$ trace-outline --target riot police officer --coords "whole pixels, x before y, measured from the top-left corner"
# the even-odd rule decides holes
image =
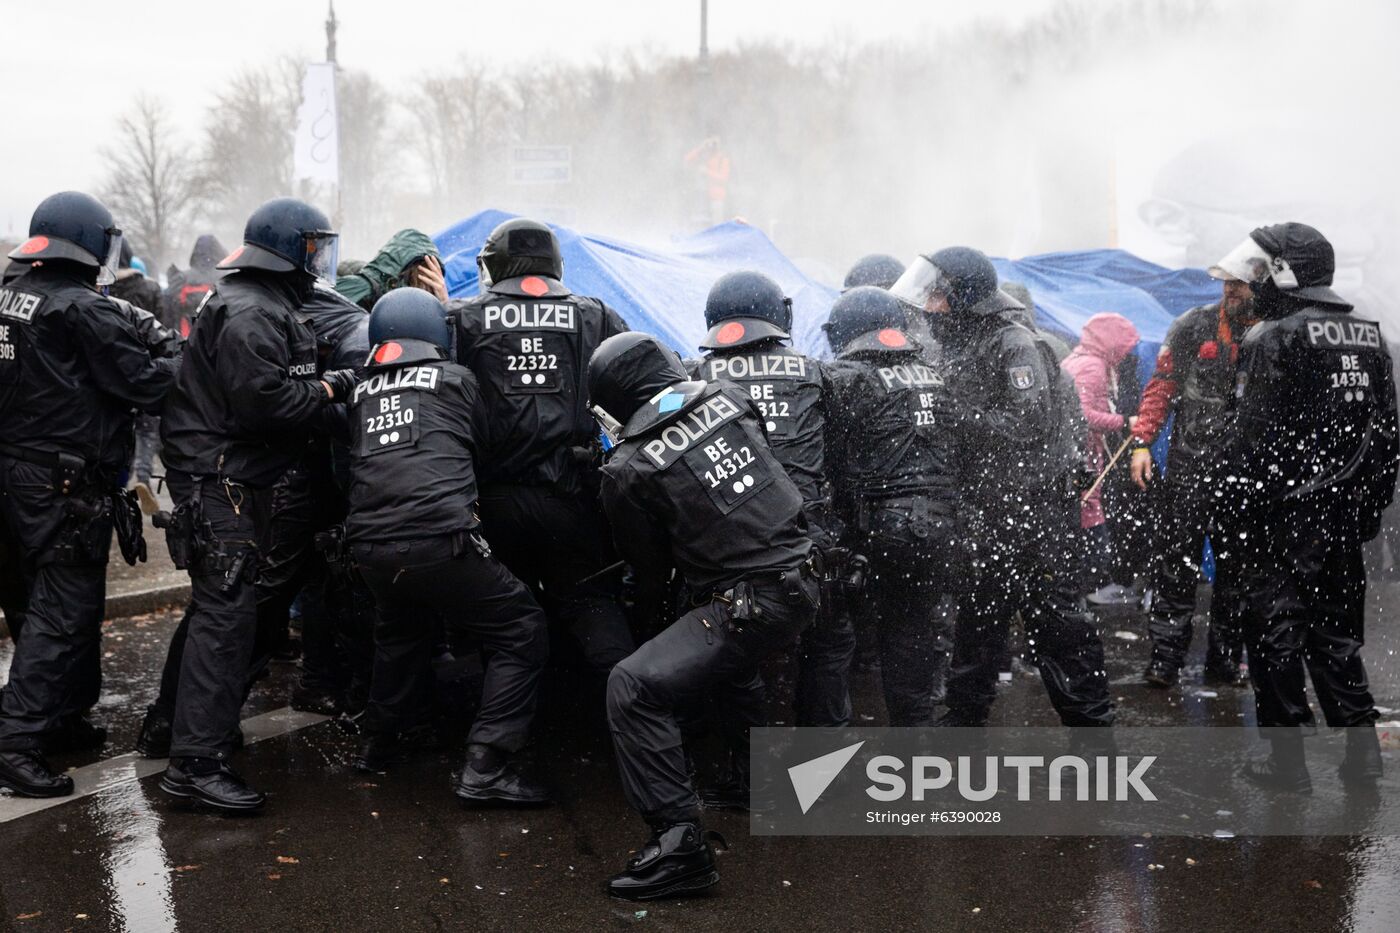
[[[375,631],[374,671],[358,767],[380,771],[391,762],[410,715],[419,712],[414,691],[422,684],[433,653],[437,614],[480,639],[488,654],[481,707],[470,733],[467,759],[456,784],[456,796],[472,804],[539,804],[549,801],[545,789],[515,768],[512,758],[525,744],[548,651],[547,620],[526,586],[496,560],[478,531],[475,461],[484,431],[484,409],[473,372],[448,359],[452,337],[443,303],[420,288],[398,288],[381,297],[370,316],[372,349],[367,374],[354,390],[350,407],[352,477],[347,532],[353,558],[375,596],[381,615]]]
[[[694,607],[614,668],[608,681],[607,710],[626,796],[652,829],[651,837],[608,886],[613,896],[646,899],[709,887],[718,880],[713,854],[699,821],[699,802],[689,779],[676,710],[692,703],[710,689],[751,680],[763,655],[789,647],[815,615],[819,599],[812,544],[806,534],[802,496],[767,446],[764,420],[747,392],[731,384],[689,381],[679,357],[650,336],[630,332],[604,341],[588,363],[588,393],[594,413],[617,443],[602,471],[602,498],[619,550],[637,573],[639,601],[654,606],[661,601],[673,567],[681,575]]]
[[[78,192],[61,192],[41,201],[30,222],[29,237],[9,257],[29,270],[0,288],[0,499],[0,549],[21,565],[26,588],[23,626],[0,707],[0,784],[24,796],[61,796],[72,793],[72,778],[50,772],[39,746],[57,732],[81,730],[98,745],[106,735],[80,718],[95,697],[107,562],[114,522],[121,524],[120,544],[127,560],[145,559],[138,508],[115,487],[131,456],[132,408],[156,411],[175,377],[177,360],[153,358],[129,313],[97,291],[112,281],[122,244],[110,212],[96,199]]]
[[[1257,720],[1273,743],[1270,757],[1246,765],[1245,776],[1266,786],[1300,792],[1311,790],[1300,727],[1312,723],[1303,676],[1307,669],[1328,726],[1347,729],[1346,755],[1339,774],[1349,784],[1371,784],[1382,776],[1382,760],[1374,726],[1378,716],[1360,654],[1364,636],[1365,582],[1361,545],[1378,534],[1382,513],[1393,499],[1400,445],[1391,359],[1377,323],[1352,315],[1353,307],[1331,288],[1335,264],[1333,247],[1316,229],[1297,222],[1260,227],[1217,265],[1225,272],[1249,284],[1259,322],[1242,341],[1235,438],[1227,453],[1226,473],[1235,479],[1228,527],[1241,540],[1250,676],[1255,689]]]
[[[596,499],[597,454],[596,428],[587,412],[583,370],[590,355],[604,339],[627,330],[626,323],[600,300],[573,294],[561,281],[563,263],[557,238],[548,226],[521,218],[503,222],[490,235],[477,259],[482,288],[480,296],[448,305],[457,321],[457,361],[470,367],[479,379],[487,423],[477,463],[484,531],[500,560],[521,580],[544,595],[546,608],[577,640],[588,668],[603,674],[632,650],[632,636],[617,600],[620,576],[600,572],[616,561]]]
[[[868,595],[878,617],[882,682],[890,726],[932,725],[935,675],[950,646],[941,638],[939,600],[952,589],[958,492],[956,421],[943,376],[921,360],[921,348],[904,333],[905,313],[899,301],[883,289],[865,285],[844,293],[834,305],[825,329],[838,361],[827,366],[831,385],[828,466],[848,533],[845,547],[869,561]]]
[[[1082,417],[1072,386],[1062,379],[1051,348],[1010,316],[1020,306],[999,290],[996,270],[984,254],[970,248],[954,247],[916,258],[891,293],[926,314],[945,355],[948,384],[957,410],[966,508],[964,522],[973,561],[971,587],[961,595],[943,722],[954,725],[983,725],[994,700],[998,662],[1004,653],[1011,614],[1019,610],[1050,700],[1066,725],[1108,725],[1113,720],[1100,638],[1091,615],[1078,609],[1077,496],[1071,479],[1082,455],[1074,441],[1073,419]]]
[[[249,684],[263,674],[271,657],[286,647],[289,606],[304,587],[308,597],[303,604],[303,653],[300,676],[291,697],[292,708],[332,715],[341,710],[351,685],[361,697],[367,682],[369,632],[372,626],[366,614],[365,600],[323,592],[329,568],[314,544],[315,535],[344,520],[344,484],[336,482],[331,450],[337,443],[343,448],[344,424],[334,414],[343,410],[334,406],[326,411],[328,422],[306,436],[301,454],[273,486],[256,582],[258,625]],[[316,336],[318,372],[361,368],[368,353],[368,313],[320,281],[296,313],[299,322],[310,326]],[[174,709],[191,612],[188,608],[171,640],[155,702],[148,707],[135,745],[145,758],[169,757]],[[351,652],[337,652],[337,634],[344,636],[338,643],[352,647]],[[331,603],[342,624],[335,625],[329,616]]]
[[[695,364],[693,373],[706,382],[731,381],[745,390],[763,417],[770,450],[801,493],[810,538],[823,553],[835,547],[840,535],[826,478],[825,447],[827,387],[822,364],[782,344],[791,330],[792,302],[775,282],[757,271],[728,273],[716,282],[707,296],[705,319],[708,332],[700,347],[711,352]],[[844,726],[850,720],[848,677],[856,640],[848,613],[835,613],[826,605],[815,623],[803,632],[798,653],[798,675],[795,696],[797,726]]]
[[[335,276],[337,238],[323,212],[292,198],[270,200],[252,213],[245,228],[243,245],[219,265],[233,272],[220,281],[195,321],[187,343],[181,372],[163,413],[162,430],[168,481],[177,506],[166,534],[174,561],[191,572],[192,596],[175,701],[169,765],[159,785],[167,794],[230,811],[257,810],[265,800],[229,767],[254,648],[257,613],[254,579],[271,507],[270,487],[296,460],[306,444],[306,434],[333,400],[344,401],[355,380],[348,369],[318,374],[315,330],[295,312],[312,295],[316,279]]]

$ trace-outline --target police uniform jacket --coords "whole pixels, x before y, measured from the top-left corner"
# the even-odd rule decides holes
[[[317,344],[313,328],[296,312],[302,299],[287,276],[238,270],[221,280],[197,317],[187,341],[181,374],[168,400],[162,419],[163,460],[167,467],[193,475],[225,478],[257,488],[270,485],[296,460],[306,443],[306,428],[328,403],[328,396],[318,377]]]
[[[347,529],[349,539],[356,542],[405,540],[457,533],[476,527],[477,486],[475,456],[484,425],[484,413],[477,381],[466,367],[445,360],[446,353],[426,342],[406,340],[385,343],[377,347],[365,376],[352,393],[349,404],[351,475]]]
[[[916,496],[928,499],[935,514],[952,518],[958,498],[958,476],[956,420],[943,375],[923,361],[919,345],[898,331],[888,330],[861,335],[845,347],[836,362],[826,365],[832,389],[828,432],[828,465],[842,505],[851,510],[859,502]]]
[[[762,418],[771,451],[801,493],[811,526],[824,527],[828,522],[824,514],[825,440],[828,419],[826,412],[828,385],[822,363],[772,341],[711,354],[687,364],[694,376],[706,382],[730,381],[746,391]]]
[[[1392,501],[1400,452],[1392,362],[1377,323],[1354,316],[1349,306],[1320,304],[1304,307],[1277,319],[1263,321],[1250,330],[1242,343],[1237,403],[1237,430],[1231,472],[1243,477],[1268,501],[1301,501],[1327,493],[1356,501],[1362,526],[1378,527],[1380,514]]]
[[[619,552],[648,581],[658,580],[674,563],[692,593],[700,595],[723,590],[744,579],[798,568],[811,551],[800,495],[767,445],[762,419],[746,391],[731,383],[681,382],[659,395],[629,420],[625,439],[611,451],[602,471],[602,499]]]
[[[479,379],[488,422],[479,464],[481,482],[572,487],[580,460],[579,451],[592,445],[597,427],[587,409],[585,370],[591,354],[604,339],[628,330],[621,316],[597,299],[574,295],[558,280],[527,275],[498,283],[476,298],[449,303],[457,325],[456,361],[469,367]]]
[[[134,316],[96,291],[62,262],[36,266],[0,290],[0,445],[48,454],[65,453],[112,473],[126,466],[133,409],[157,411],[179,368],[178,359],[154,359],[135,326]]]

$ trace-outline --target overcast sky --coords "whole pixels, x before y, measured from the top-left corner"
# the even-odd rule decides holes
[[[105,171],[98,156],[103,137],[139,91],[164,99],[194,137],[215,89],[241,67],[289,55],[323,57],[325,0],[238,0],[232,3],[200,3],[187,0],[139,0],[125,4],[102,0],[0,0],[4,52],[0,56],[0,87],[6,88],[6,128],[0,134],[0,236],[25,230],[34,205],[47,194],[67,188],[96,189]],[[446,0],[337,0],[339,62],[396,85],[465,57],[483,59],[506,70],[552,59],[583,60],[638,46],[663,54],[693,54],[699,39],[699,0],[533,0],[523,3]],[[745,40],[780,40],[813,45],[838,36],[866,39],[908,38],[982,17],[1019,20],[1053,5],[1053,0],[1006,0],[918,2],[899,0],[709,0],[710,46],[726,50]]]

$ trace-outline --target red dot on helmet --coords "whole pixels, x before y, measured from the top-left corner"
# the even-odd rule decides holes
[[[19,251],[21,255],[31,255],[40,252],[45,249],[50,245],[49,239],[45,236],[35,236],[28,240],[20,247]]]
[[[543,279],[533,276],[522,278],[520,285],[521,290],[527,294],[536,297],[544,296],[549,290],[549,286]]]
[[[745,326],[741,323],[736,321],[732,321],[722,326],[718,331],[716,335],[716,342],[722,345],[732,344],[743,338],[746,332]]]
[[[904,334],[897,329],[887,328],[879,331],[877,338],[882,345],[895,348],[903,347],[907,345],[907,340]]]
[[[388,342],[381,345],[375,352],[374,356],[375,362],[382,364],[392,362],[402,356],[403,350],[402,346],[395,342]]]

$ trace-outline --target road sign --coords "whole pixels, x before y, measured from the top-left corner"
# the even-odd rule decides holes
[[[563,184],[571,181],[571,146],[565,145],[549,146],[512,146],[509,155],[508,182],[516,185],[551,184]]]

